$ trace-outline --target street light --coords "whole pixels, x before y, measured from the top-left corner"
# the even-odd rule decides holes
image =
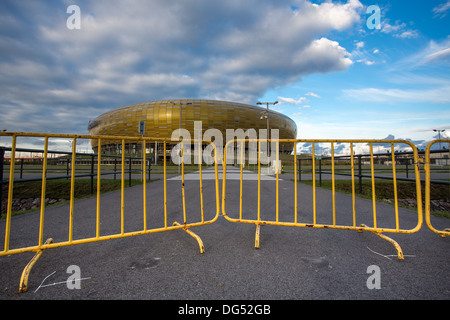
[[[267,128],[267,152],[269,155],[269,140],[270,136],[269,129],[269,105],[274,105],[278,104],[278,101],[272,102],[259,102],[258,100],[257,105],[261,105],[266,104],[267,108],[267,109],[260,118],[261,119],[262,119],[266,118]]]
[[[182,111],[182,107],[183,103],[180,99],[179,112],[179,133],[181,136],[181,125]],[[174,105],[175,103],[173,101],[169,101],[170,104]],[[192,103],[188,102],[187,101],[186,106],[188,105],[192,105]],[[180,174],[180,166],[178,169],[178,170]],[[182,158],[181,161],[183,160]]]
[[[434,132],[438,132],[438,138],[440,141],[441,137],[441,132],[443,132],[446,130],[444,129],[440,129],[442,130],[437,129],[433,129]],[[441,142],[439,142],[439,148],[441,151]]]

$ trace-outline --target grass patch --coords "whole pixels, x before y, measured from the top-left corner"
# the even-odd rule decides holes
[[[375,196],[377,200],[392,203],[387,199],[394,199],[394,185],[392,181],[380,180],[375,180]],[[398,199],[417,199],[417,194],[415,182],[403,181],[397,181],[397,193]],[[450,186],[431,183],[430,186],[430,200],[442,200],[450,203]],[[362,192],[359,194],[359,183],[355,181],[355,196],[372,199],[372,182],[367,180],[363,180],[362,185]],[[351,180],[335,180],[335,191],[351,194],[352,192],[352,184]],[[450,211],[431,211],[433,215],[450,218]],[[332,180],[322,180],[321,188],[332,190]],[[422,199],[425,200],[425,184],[421,182],[422,195]],[[312,180],[302,180],[301,182],[312,186]],[[415,207],[408,206],[399,201],[399,205],[404,207],[415,208]],[[319,187],[319,181],[316,180],[316,186]]]
[[[64,179],[59,179],[55,180],[46,180],[46,193],[45,197],[51,199],[64,199],[68,201],[70,198],[71,185],[70,180]],[[31,182],[20,182],[14,183],[13,199],[28,199],[32,198],[36,199],[41,197],[41,193],[42,181],[33,181]],[[97,181],[94,179],[93,189],[93,193],[91,193],[91,179],[74,179],[74,199],[76,200],[96,195],[97,191]],[[121,180],[105,179],[101,180],[100,192],[105,193],[113,191],[120,190],[121,186]],[[8,193],[8,184],[2,185],[2,201],[3,205],[2,212],[2,219],[6,214],[6,208]],[[131,186],[142,184],[141,179],[131,179]],[[18,211],[13,209],[13,215],[20,213],[28,212],[31,210],[22,210]],[[125,188],[129,187],[129,180],[125,180]]]

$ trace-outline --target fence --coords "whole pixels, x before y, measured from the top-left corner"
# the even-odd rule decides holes
[[[226,166],[224,166],[222,196],[222,213],[227,220],[238,223],[256,224],[255,247],[259,247],[260,225],[272,225],[351,230],[369,231],[392,243],[396,248],[399,259],[403,259],[403,252],[397,242],[381,233],[415,233],[422,227],[422,207],[420,171],[420,163],[417,149],[411,142],[398,140],[279,140],[280,143],[286,142],[299,143],[312,143],[312,183],[313,187],[311,203],[312,209],[312,219],[306,223],[299,220],[299,206],[297,165],[294,166],[294,174],[293,195],[289,196],[287,192],[283,192],[283,201],[284,207],[280,210],[279,191],[279,169],[275,169],[275,194],[271,201],[276,202],[271,216],[266,213],[266,218],[262,218],[261,179],[261,141],[248,139],[230,141],[225,145],[224,164],[227,160],[227,151],[232,144],[240,144],[240,150],[249,149],[243,144],[257,141],[258,169],[256,217],[244,219],[242,205],[244,189],[242,176],[245,160],[242,151],[240,157],[240,172],[241,176],[239,188],[239,207],[234,210],[239,212],[239,217],[231,217],[226,208],[226,194],[227,190],[226,177]],[[397,175],[396,168],[396,155],[395,148],[399,143],[411,147],[414,157],[415,186],[417,197],[417,223],[409,228],[400,227],[398,204]],[[389,144],[391,148],[392,174],[394,201],[394,217],[383,217],[385,221],[393,222],[393,226],[381,227],[377,211],[377,203],[375,187],[374,160],[373,146],[377,143]],[[358,143],[367,144],[370,151],[370,173],[372,213],[371,217],[366,216],[361,218],[372,221],[371,226],[356,223],[357,219],[355,182],[355,168],[354,145]],[[329,213],[331,217],[329,223],[318,223],[318,217],[316,195],[316,163],[315,148],[318,143],[326,143],[330,145],[331,153],[332,199],[332,207]],[[336,198],[335,179],[335,144],[349,144],[351,169],[351,203],[348,223],[337,224]],[[275,164],[280,165],[279,153],[275,151]],[[327,212],[321,212],[321,218],[326,219]],[[297,148],[294,147],[294,158],[297,159]],[[290,217],[286,215],[286,211],[291,211]],[[271,205],[267,203],[264,207],[266,208]],[[283,222],[280,213],[283,213]],[[286,206],[290,201],[291,205]]]
[[[0,256],[26,252],[37,252],[35,257],[24,270],[20,288],[21,292],[26,291],[28,275],[31,268],[44,250],[52,248],[107,240],[173,230],[183,229],[197,240],[201,253],[205,252],[201,238],[188,229],[192,227],[213,223],[217,219],[220,212],[216,151],[214,146],[211,142],[193,141],[198,144],[209,144],[213,150],[213,155],[215,166],[215,175],[214,184],[216,200],[216,208],[204,208],[203,197],[202,160],[198,165],[200,199],[198,204],[193,208],[187,208],[186,200],[184,174],[184,161],[181,162],[181,193],[175,193],[175,189],[172,184],[171,192],[167,193],[167,161],[165,156],[163,162],[163,188],[161,196],[163,204],[159,206],[153,203],[151,208],[160,208],[159,212],[153,213],[154,217],[148,222],[147,187],[146,175],[142,176],[143,181],[141,202],[139,206],[135,203],[130,203],[127,208],[125,201],[125,177],[126,169],[125,142],[131,141],[143,144],[143,150],[146,150],[146,144],[151,141],[157,141],[162,144],[166,154],[166,144],[173,141],[162,139],[108,136],[70,135],[25,133],[1,133],[2,136],[11,136],[11,153],[10,170],[8,184],[8,192],[6,222],[4,238],[4,249],[0,252]],[[82,212],[76,212],[75,208],[74,185],[76,176],[76,144],[83,139],[95,139],[99,146],[108,139],[121,141],[121,183],[119,212],[113,212],[114,208],[108,210],[108,215],[116,214],[119,221],[118,225],[106,228],[101,232],[100,228],[101,220],[101,197],[102,155],[98,153],[96,162],[97,170],[96,175],[97,187],[95,217],[87,216]],[[14,190],[15,161],[17,146],[17,140],[25,138],[43,138],[44,142],[42,172],[41,201],[38,225],[38,234],[26,237],[31,245],[24,245],[17,228],[13,229],[12,222],[12,202]],[[70,193],[67,233],[59,231],[62,223],[67,225],[60,217],[54,217],[56,222],[46,220],[46,226],[44,230],[45,204],[49,140],[59,138],[72,139],[72,147],[70,171]],[[11,243],[14,237],[21,244],[17,247],[13,247]],[[137,206],[141,212],[141,219],[136,215],[138,210],[126,210],[126,208],[136,209]],[[143,165],[147,164],[145,152],[143,152]],[[183,159],[184,144],[181,144],[181,159]],[[92,230],[95,235],[87,235],[86,229]],[[169,218],[174,218],[173,223],[168,225]],[[53,230],[49,231],[47,226],[56,226]],[[80,225],[79,229],[75,228],[75,220]],[[130,216],[126,231],[126,218]],[[44,242],[45,235],[52,235]],[[200,214],[191,212],[199,210]],[[136,222],[140,220],[141,226]]]
[[[189,229],[193,227],[214,223],[221,213],[226,220],[235,223],[247,223],[256,225],[255,247],[259,247],[261,225],[271,225],[372,232],[394,245],[399,259],[404,259],[400,244],[383,233],[410,234],[417,232],[423,225],[422,199],[420,163],[425,163],[425,214],[428,227],[442,236],[448,235],[449,229],[439,231],[433,228],[430,219],[430,184],[434,181],[448,185],[448,181],[431,180],[431,146],[435,143],[449,142],[445,140],[432,141],[427,147],[424,159],[420,158],[418,150],[411,142],[402,140],[314,140],[282,139],[271,148],[264,149],[267,140],[232,140],[225,145],[223,156],[222,196],[220,201],[219,191],[218,154],[214,144],[207,141],[194,141],[193,145],[202,151],[202,145],[208,145],[213,152],[214,178],[206,187],[215,195],[208,202],[209,207],[204,204],[202,169],[204,163],[201,152],[193,155],[197,157],[198,170],[194,173],[198,178],[185,180],[185,145],[180,143],[180,179],[168,179],[167,168],[167,145],[175,142],[166,139],[108,136],[71,135],[2,132],[1,137],[10,137],[11,141],[9,170],[7,207],[4,238],[4,248],[0,256],[26,252],[36,252],[35,256],[25,268],[22,275],[20,291],[26,291],[28,276],[33,265],[45,249],[182,229],[196,239],[203,254],[204,248],[201,238]],[[33,216],[36,230],[30,234],[20,234],[20,225],[13,226],[12,203],[15,182],[22,181],[15,176],[16,153],[19,149],[17,140],[43,138],[42,168],[40,178],[24,179],[41,181],[41,198],[39,215]],[[70,179],[70,199],[66,215],[49,215],[45,202],[48,174],[49,146],[53,139],[71,139],[73,152],[68,152],[70,174],[62,177]],[[146,145],[155,141],[163,147],[163,182],[148,190],[146,174],[142,174],[142,196],[137,198],[135,190],[125,194],[125,174],[142,173],[150,169],[144,151],[141,158],[128,157],[128,169],[125,143],[142,144],[142,150],[146,150]],[[120,171],[105,172],[103,160],[110,156],[102,154],[89,155],[90,172],[86,174],[77,174],[77,142],[90,139],[95,141],[98,149],[109,140],[119,142],[121,154],[114,166],[120,165]],[[87,176],[96,181],[96,207],[77,210],[74,193],[76,177]],[[417,204],[417,218],[405,219],[399,212],[399,183],[401,179],[413,183]],[[301,190],[306,185],[298,183],[301,177],[296,146],[301,143],[311,144],[310,170],[312,182],[311,191]],[[295,146],[293,171],[287,180],[285,174],[281,180],[279,143],[291,143]],[[392,211],[378,210],[377,188],[381,179],[391,181],[393,200]],[[102,175],[120,174],[120,199],[112,198],[101,194]],[[383,176],[375,175],[376,170],[374,148],[375,144],[382,144],[390,149],[387,170]],[[409,148],[411,157],[414,177],[400,178],[398,167],[405,154],[396,152],[399,146]],[[114,225],[101,227],[103,200],[116,202],[118,208],[108,208],[108,214],[116,219]],[[321,182],[321,174],[331,174],[331,199],[326,200],[317,187],[317,178]],[[239,180],[227,181],[227,164],[231,158],[230,149],[239,168]],[[274,153],[275,169],[269,180],[263,179],[262,169],[270,164],[265,159],[268,150]],[[336,178],[340,176],[349,179],[350,191],[348,195],[337,197]],[[253,160],[257,168],[257,179],[244,180],[244,166]],[[356,177],[361,189],[363,182],[369,186],[370,199],[357,198]],[[316,151],[319,144],[327,144],[331,152],[330,158],[316,157]],[[347,145],[350,153],[344,157],[336,155],[337,145]],[[198,183],[196,194],[186,194],[186,183]],[[368,149],[367,155],[356,155],[354,151],[358,144]],[[158,199],[161,203],[151,203],[151,219],[148,210],[147,198]],[[336,167],[341,160],[350,166],[349,172]],[[132,158],[143,165],[142,169],[132,170]],[[316,203],[329,200],[330,206],[319,210]],[[256,144],[255,157],[250,157],[250,143]],[[361,168],[364,157],[370,174],[365,174]],[[322,170],[322,161],[327,161],[332,170]],[[230,197],[229,192],[235,192],[237,201],[227,202]],[[2,184],[4,160],[3,155],[0,159]],[[252,205],[242,205],[251,200],[255,200]],[[267,187],[262,193],[263,180]],[[256,189],[250,186],[256,182]],[[271,199],[267,192],[273,192]]]
[[[439,144],[444,143],[449,143],[448,140],[444,140],[436,140],[431,142],[427,145],[425,157],[426,184],[425,187],[425,219],[428,226],[432,231],[444,237],[450,235],[450,229],[448,228],[442,230],[438,230],[432,225],[431,220],[431,200],[430,196],[431,190],[430,191],[431,182],[438,183],[444,183],[448,184],[449,181],[432,180],[431,173],[431,165],[432,159],[431,157],[432,153],[431,148],[434,144],[439,143]],[[450,158],[450,152],[449,155]]]

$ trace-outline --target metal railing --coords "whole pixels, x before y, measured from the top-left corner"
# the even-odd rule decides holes
[[[444,237],[450,235],[450,227],[443,230],[438,230],[432,225],[431,220],[431,183],[436,183],[436,180],[431,180],[431,159],[432,161],[431,154],[432,154],[431,147],[436,143],[449,143],[449,140],[436,140],[429,143],[426,149],[425,160],[426,181],[425,188],[425,219],[428,226],[432,231]],[[442,181],[449,185],[450,181]],[[449,152],[449,158],[450,156],[450,150]]]
[[[294,166],[294,195],[291,206],[292,214],[289,221],[281,221],[280,216],[280,211],[287,212],[280,208],[279,193],[279,171],[277,167],[275,175],[275,217],[271,219],[263,219],[261,215],[261,140],[246,139],[230,141],[225,146],[224,163],[226,163],[228,146],[232,143],[241,144],[241,150],[245,149],[244,144],[257,141],[258,147],[258,156],[257,163],[258,167],[257,198],[257,217],[252,219],[243,217],[242,202],[244,192],[242,174],[245,161],[242,152],[240,158],[240,171],[241,177],[239,189],[239,217],[231,217],[226,209],[226,166],[224,166],[222,194],[222,212],[225,218],[231,222],[256,224],[255,247],[259,247],[260,225],[274,225],[319,228],[365,231],[370,231],[387,240],[395,246],[399,259],[403,259],[403,254],[399,244],[381,233],[415,233],[421,228],[423,220],[422,211],[422,202],[419,155],[417,149],[411,142],[402,140],[306,140],[280,139],[276,144],[290,142],[295,144],[300,143],[312,143],[312,187],[312,222],[301,222],[298,213],[298,183],[297,165]],[[407,229],[400,227],[399,218],[396,161],[395,144],[405,144],[413,150],[417,204],[417,222],[414,227]],[[378,221],[375,183],[376,179],[374,167],[374,158],[373,147],[374,143],[387,143],[391,145],[392,174],[395,214],[394,225],[390,227],[380,227]],[[350,147],[351,180],[352,185],[351,192],[352,224],[337,224],[335,173],[335,156],[334,147],[336,143],[348,143]],[[355,158],[352,146],[357,143],[364,143],[369,145],[370,153],[370,170],[371,174],[367,176],[371,182],[372,222],[371,226],[356,223],[357,217],[355,179]],[[330,143],[331,153],[332,199],[332,222],[324,224],[317,221],[316,184],[316,167],[315,146],[319,143]],[[279,153],[275,152],[276,158],[274,163],[279,164]],[[297,148],[294,147],[294,158],[297,159]],[[287,202],[285,191],[284,194],[283,205]]]
[[[448,236],[449,230],[438,231],[432,225],[430,219],[430,185],[433,181],[431,177],[431,146],[438,142],[449,142],[437,140],[430,143],[425,152],[425,160],[421,158],[417,149],[411,142],[403,140],[363,140],[359,139],[345,140],[313,140],[287,139],[277,140],[273,149],[275,156],[275,170],[270,183],[262,179],[264,149],[260,147],[268,140],[235,139],[225,145],[223,156],[222,196],[220,203],[217,149],[210,141],[192,141],[200,151],[204,144],[212,146],[214,165],[214,186],[208,187],[215,199],[215,206],[209,201],[211,208],[204,208],[202,169],[202,153],[198,152],[198,186],[199,202],[193,207],[192,199],[185,192],[185,164],[181,160],[179,185],[182,192],[178,193],[172,187],[168,193],[167,158],[163,159],[163,183],[158,184],[159,192],[156,197],[164,203],[155,212],[148,225],[147,184],[147,168],[150,175],[150,167],[144,151],[142,158],[125,156],[125,142],[142,143],[142,150],[146,150],[147,143],[157,142],[163,146],[164,156],[168,142],[172,146],[174,141],[165,139],[117,136],[99,136],[1,132],[0,136],[10,136],[12,147],[0,149],[4,153],[0,158],[0,180],[8,185],[7,209],[5,221],[4,246],[0,256],[26,252],[36,252],[35,256],[25,268],[22,275],[20,291],[26,291],[28,275],[33,265],[45,249],[182,229],[197,240],[201,254],[205,251],[201,238],[188,229],[214,223],[220,214],[229,222],[255,224],[255,247],[259,247],[261,225],[271,225],[343,230],[369,231],[388,241],[395,246],[399,260],[404,258],[400,245],[383,233],[411,234],[420,230],[423,224],[421,177],[420,165],[425,164],[425,203],[426,223],[431,230],[443,236]],[[41,197],[40,208],[36,222],[37,236],[28,236],[25,242],[12,229],[12,203],[15,182],[41,180]],[[46,211],[45,197],[48,180],[60,177],[70,179],[70,196],[67,215],[68,219],[67,234],[45,239],[50,233],[44,226]],[[311,172],[312,186],[306,199],[300,197],[306,194],[300,192],[301,168],[294,163],[291,182],[284,182],[280,189],[281,177],[279,143],[294,143],[294,159],[298,158],[296,145],[300,143],[311,143]],[[77,215],[74,194],[76,177],[91,177],[91,188],[96,181],[96,194],[95,217],[87,222],[94,230],[94,235],[77,237],[74,233],[74,219]],[[119,141],[122,155],[116,157],[115,167],[120,164],[119,170],[105,172],[103,160],[112,156],[101,154],[88,154],[89,173],[77,174],[77,156],[81,156],[76,150],[77,142],[84,139],[95,140],[100,151],[103,142],[110,140]],[[102,175],[120,174],[120,196],[113,198],[118,204],[119,233],[101,229],[102,214],[101,199]],[[43,138],[42,163],[39,177],[23,179],[23,168],[16,172],[16,153],[20,150],[31,150],[18,148],[17,139],[26,137]],[[48,176],[49,154],[58,152],[49,150],[50,139],[72,139],[72,152],[67,152],[69,174],[55,177]],[[245,183],[257,183],[256,207],[247,206],[244,211],[243,203],[248,200],[245,193],[255,190],[244,184],[244,168],[246,161],[244,154],[246,144],[251,142],[257,145],[256,156],[257,178]],[[401,179],[414,183],[417,206],[417,218],[403,220],[404,216],[399,214],[398,183]],[[240,147],[237,157],[239,169],[239,182],[231,192],[238,192],[237,200],[232,205],[232,211],[227,206],[227,195],[230,189],[227,185],[227,153],[232,143]],[[142,195],[140,207],[128,210],[125,197],[125,174],[131,179],[131,173],[142,173]],[[378,209],[377,186],[380,178],[392,180],[393,196],[393,213],[386,213]],[[389,176],[376,175],[374,147],[376,143],[389,144],[391,153],[384,155],[390,159]],[[322,174],[331,175],[331,205],[329,209],[318,209],[317,200],[324,195],[318,193],[317,174],[320,183]],[[399,178],[398,160],[406,154],[394,152],[397,145],[405,145],[411,149],[412,162],[407,164],[412,166],[414,177]],[[332,170],[322,170],[322,160],[315,157],[318,143],[330,145],[331,155],[327,160]],[[349,195],[337,197],[336,178],[339,174],[350,177],[351,191]],[[370,199],[357,198],[356,181],[362,182],[362,178],[370,184]],[[349,144],[350,154],[345,159],[334,154],[337,143]],[[141,210],[132,220],[141,226],[125,231],[125,217],[129,214]],[[354,155],[354,145],[359,143],[367,145],[370,152],[366,155]],[[4,154],[6,149],[10,154],[9,179],[3,179],[3,170],[6,166]],[[343,160],[351,167],[346,173],[335,164]],[[132,169],[131,164],[133,159],[144,164],[142,169]],[[364,158],[368,159],[367,164],[370,174],[363,173],[361,163]],[[180,155],[183,160],[185,144],[180,144]],[[174,198],[179,202],[169,213]],[[269,185],[263,193],[263,181]],[[16,240],[19,244],[12,244],[10,240]],[[63,226],[57,225],[60,234]],[[269,192],[275,193],[271,199]],[[156,219],[160,223],[154,226]],[[195,216],[190,211],[198,212]]]
[[[202,175],[202,160],[198,166],[200,202],[200,217],[188,220],[188,215],[186,202],[184,174],[184,162],[181,160],[181,193],[178,198],[181,200],[182,222],[174,221],[169,225],[168,204],[167,181],[167,161],[165,157],[163,163],[163,183],[162,187],[164,205],[162,211],[155,213],[160,216],[161,225],[154,227],[147,227],[147,186],[146,175],[143,175],[142,194],[142,228],[131,231],[125,231],[125,217],[126,213],[125,206],[125,176],[126,170],[125,141],[133,141],[142,143],[145,151],[146,144],[151,141],[157,141],[163,144],[164,154],[166,150],[166,144],[173,141],[166,139],[109,136],[71,135],[28,133],[7,133],[0,133],[3,136],[11,136],[12,140],[8,185],[7,209],[4,240],[4,248],[0,252],[0,256],[8,255],[26,252],[37,252],[36,257],[30,263],[34,264],[37,258],[46,249],[107,240],[180,229],[184,230],[196,239],[200,248],[200,252],[204,253],[204,247],[201,238],[188,229],[193,227],[213,223],[218,217],[220,213],[219,190],[217,168],[217,159],[215,145],[211,142],[193,141],[199,144],[205,143],[211,145],[214,150],[215,176],[215,187],[216,207],[210,209],[216,213],[209,220],[204,213]],[[122,148],[120,175],[121,184],[120,193],[120,232],[114,233],[101,234],[100,230],[101,220],[101,196],[102,154],[96,155],[96,164],[97,168],[96,177],[97,187],[95,217],[95,236],[91,236],[76,238],[74,234],[75,199],[74,195],[76,175],[76,142],[82,139],[96,139],[100,149],[102,142],[109,139],[120,140]],[[38,228],[38,237],[29,245],[20,244],[16,247],[11,246],[12,201],[14,191],[16,154],[18,137],[39,137],[44,138],[44,148],[42,170],[41,201]],[[52,237],[44,241],[44,221],[46,209],[45,201],[46,189],[49,140],[53,138],[64,138],[73,139],[70,170],[70,194],[68,218],[69,222],[66,239],[58,241]],[[23,273],[23,277],[20,292],[26,291],[28,274],[32,265],[26,267]],[[145,165],[147,162],[145,152],[142,160]],[[183,155],[183,143],[180,154]],[[197,208],[191,208],[191,211],[197,211]]]

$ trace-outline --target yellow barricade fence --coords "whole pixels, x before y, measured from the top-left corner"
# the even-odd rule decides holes
[[[434,144],[439,143],[447,143],[450,148],[450,144],[448,140],[441,139],[439,140],[435,140],[431,142],[427,145],[425,156],[425,170],[426,174],[425,191],[425,219],[428,226],[432,231],[444,237],[450,235],[450,227],[443,230],[438,230],[432,225],[431,220],[431,182],[438,183],[443,183],[439,180],[432,180],[431,173],[432,158],[431,155],[431,148]],[[437,154],[434,165],[440,166],[440,163],[438,162],[449,161],[450,154],[448,148],[445,152],[442,148],[438,148],[444,151]],[[444,155],[448,156],[445,160]]]
[[[392,243],[397,251],[398,259],[404,259],[400,244],[383,233],[413,234],[419,230],[423,223],[420,165],[422,161],[415,145],[405,140],[332,140],[284,139],[275,140],[239,139],[228,141],[223,150],[222,202],[220,206],[218,164],[220,160],[213,142],[193,140],[192,145],[170,140],[142,137],[1,132],[2,144],[9,145],[9,174],[3,248],[0,256],[29,252],[37,252],[23,271],[19,292],[27,291],[28,276],[31,269],[45,249],[182,229],[196,239],[203,254],[204,248],[201,238],[189,229],[193,227],[214,223],[221,213],[230,222],[252,224],[256,226],[255,247],[259,247],[261,225],[270,225],[363,231],[369,231]],[[12,217],[15,181],[20,182],[16,170],[16,161],[23,158],[21,145],[44,146],[41,152],[42,170],[35,179],[40,181],[40,214],[32,217],[33,226],[26,226],[30,233],[24,234],[19,220]],[[67,173],[66,179],[70,182],[69,203],[66,215],[46,207],[47,181],[53,178],[49,162],[53,152],[48,147],[62,141],[70,144],[70,151],[66,151]],[[446,139],[429,143],[425,153],[426,193],[425,197],[426,221],[430,229],[442,236],[448,235],[450,230],[437,231],[430,223],[431,146],[436,142],[449,143]],[[84,207],[81,201],[76,201],[76,182],[83,176],[89,178],[96,183],[95,209],[91,202]],[[106,159],[112,155],[101,152],[103,146],[118,155],[114,156],[114,175],[120,175],[120,193],[101,193],[102,175],[111,175],[111,165]],[[400,182],[402,187],[412,188],[417,200],[417,218],[399,211],[399,194]],[[163,154],[156,169],[163,181],[155,184],[147,184],[147,151],[154,144],[154,155]],[[214,179],[202,179],[203,150],[208,148],[211,153],[209,164],[214,168]],[[392,206],[379,203],[378,193],[384,188],[380,181],[389,181]],[[142,183],[135,188],[142,188],[141,198],[134,192],[126,193],[126,177],[131,187],[131,177],[137,172]],[[215,202],[208,198],[209,207],[204,208],[204,183],[214,194]],[[179,156],[179,166],[168,166],[167,157],[169,150]],[[94,154],[81,154],[76,152],[79,145],[90,149],[89,140],[98,152]],[[294,150],[294,156],[280,154],[280,144],[290,144]],[[331,177],[325,181],[330,184],[331,194],[318,188],[322,183],[322,176]],[[233,164],[234,179],[227,182],[227,164]],[[338,187],[344,179],[348,194],[338,193]],[[101,223],[104,215],[114,216],[114,222]],[[195,183],[195,195],[186,187],[186,183]],[[312,188],[298,182],[305,180],[305,171]],[[90,174],[82,174],[86,169],[80,163],[90,166]],[[407,171],[413,165],[414,177],[410,178]],[[160,203],[147,203],[148,198],[159,199]],[[367,188],[366,198],[356,196]],[[138,154],[133,164],[131,154]],[[186,176],[193,176],[192,181],[186,181]],[[194,166],[185,164],[194,159]],[[179,144],[175,148],[168,148],[169,145]],[[324,149],[331,156],[324,156]],[[191,156],[192,146],[196,152]],[[300,154],[298,146],[304,148]],[[117,164],[121,167],[116,171]]]
[[[227,220],[238,223],[256,224],[255,247],[259,247],[260,225],[271,225],[351,230],[362,231],[369,231],[392,243],[396,248],[399,259],[403,259],[403,252],[397,242],[382,233],[402,233],[409,234],[417,232],[423,224],[420,172],[420,161],[417,149],[411,142],[400,140],[291,140],[281,139],[270,143],[274,151],[275,172],[270,180],[262,173],[270,168],[261,164],[269,147],[263,148],[267,140],[238,139],[227,142],[224,152],[224,165],[230,155],[229,149],[233,150],[238,149],[236,157],[240,173],[239,185],[233,185],[232,190],[228,189],[226,176],[227,166],[223,168],[222,213]],[[294,143],[294,159],[301,159],[297,153],[298,144],[308,145],[310,162],[309,166],[312,178],[312,193],[306,199],[299,196],[306,194],[298,192],[299,184],[297,161],[292,167],[293,175],[283,174],[283,180],[293,180],[293,184],[283,184],[283,191],[280,190],[280,161],[279,146],[283,143]],[[401,223],[398,205],[398,180],[412,180],[401,177],[398,168],[405,153],[397,153],[399,144],[408,148],[413,157],[415,192],[417,196],[417,220]],[[327,161],[331,176],[331,200],[325,200],[323,194],[319,195],[321,203],[328,201],[332,203],[329,209],[319,211],[317,205],[318,191],[316,187],[318,183],[317,175],[319,161],[316,150],[323,149],[325,144],[331,154]],[[377,209],[376,184],[380,178],[392,180],[393,212],[387,216],[384,212],[380,215]],[[342,165],[344,161],[350,168],[350,172],[345,175],[351,178],[351,196],[345,195],[350,202],[346,207],[348,212],[343,212],[345,206],[342,201],[342,193],[339,200],[339,210],[337,210],[336,178],[338,171],[342,173]],[[367,199],[356,198],[356,175],[366,181],[366,186],[370,189],[372,213],[367,215]],[[249,155],[244,156],[244,150],[251,150],[250,143],[257,143],[256,161],[253,169],[257,171],[257,179],[254,177],[245,181],[243,172],[245,167],[253,168],[248,163],[253,157]],[[385,165],[375,165],[374,150],[375,146],[381,146],[387,150],[384,160]],[[364,163],[359,162],[358,173],[356,167],[355,145],[367,149],[367,156],[362,159]],[[239,204],[232,204],[232,210],[228,210],[226,199],[233,190],[240,193],[234,198],[239,199]],[[336,145],[341,149],[345,144],[348,148],[347,159],[338,158],[335,153]],[[249,195],[244,192],[252,189],[247,186],[251,183],[257,183],[257,194]],[[260,197],[264,182],[265,190],[264,198]],[[272,191],[273,197],[268,199],[267,190]],[[375,170],[379,170],[385,174],[375,175]],[[361,166],[369,173],[362,175]],[[243,201],[247,201],[246,212],[243,208]],[[364,205],[358,207],[358,202],[365,200]],[[253,208],[248,209],[250,201],[253,201]],[[310,213],[304,211],[309,207]],[[360,223],[356,221],[362,221],[368,225]]]
[[[192,227],[210,224],[217,220],[220,213],[220,206],[216,148],[212,142],[204,141],[192,141],[202,151],[202,145],[209,145],[214,169],[214,179],[209,180],[208,188],[215,191],[215,200],[216,204],[214,208],[204,208],[201,152],[198,153],[197,165],[190,165],[191,174],[198,174],[198,178],[191,182],[199,185],[196,195],[188,198],[191,207],[187,208],[185,184],[185,160],[180,160],[180,166],[168,166],[167,160],[168,144],[178,144],[180,159],[185,159],[184,152],[185,144],[167,139],[112,136],[104,136],[1,132],[2,144],[11,143],[9,158],[10,162],[6,218],[3,249],[0,256],[26,252],[37,252],[23,272],[19,292],[26,292],[28,275],[33,265],[45,249],[127,237],[159,232],[182,229],[186,231],[198,241],[200,252],[205,252],[201,238],[189,229]],[[42,160],[42,170],[40,174],[41,186],[40,217],[36,221],[35,240],[29,235],[20,234],[20,227],[13,228],[12,205],[14,194],[15,171],[15,164],[18,157],[17,152],[19,143],[25,145],[43,144]],[[61,141],[71,143],[71,152],[67,152],[67,160],[70,173],[67,177],[70,181],[70,197],[67,215],[62,219],[60,211],[58,216],[46,217],[46,191],[47,181],[50,177],[48,165],[50,152],[49,145]],[[146,151],[140,154],[140,159],[133,166],[140,166],[139,177],[142,181],[142,198],[130,200],[126,197],[125,183],[127,176],[131,178],[132,159],[125,155],[138,146],[145,150],[156,142],[162,150],[163,162],[162,171],[163,183],[158,185],[161,190],[154,190],[153,184],[147,185],[147,166]],[[77,152],[76,147],[93,140],[99,149],[96,162],[91,164],[92,168],[96,165],[96,208],[76,210],[75,199],[76,183],[78,179],[77,171],[83,171],[77,163],[84,159]],[[118,143],[120,155],[115,163],[121,167],[116,175],[120,175],[120,199],[115,193],[113,198],[101,193],[102,176],[108,173],[102,168],[109,167],[101,162],[108,157],[100,152],[102,146],[112,141]],[[113,226],[102,226],[102,215],[116,215],[117,223]],[[158,192],[159,204],[147,203],[148,187],[154,192]],[[107,212],[102,212],[101,207],[109,205],[101,201],[103,197],[108,197],[107,201],[114,201],[114,207],[109,206]],[[62,223],[67,225],[66,234],[61,235]],[[89,229],[92,235],[88,235],[85,229]],[[58,233],[57,237],[52,236],[54,231]],[[170,182],[170,193],[166,192]],[[85,211],[91,211],[88,218]],[[87,220],[82,222],[78,216]],[[173,219],[171,226],[168,219]],[[56,230],[48,230],[54,226]],[[178,179],[170,178],[177,175]],[[85,148],[91,148],[86,143]],[[58,221],[53,223],[54,217]],[[190,151],[191,146],[187,145]]]

